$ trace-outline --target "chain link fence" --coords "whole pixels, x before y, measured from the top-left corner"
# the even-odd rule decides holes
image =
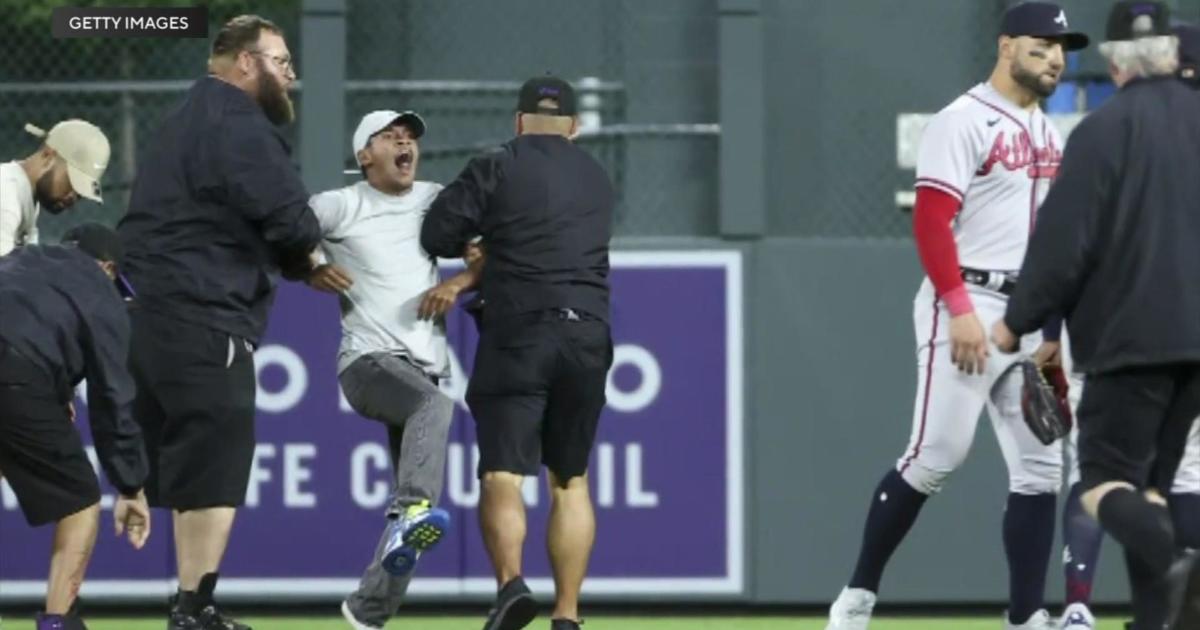
[[[1026,0],[909,0],[905,2],[874,2],[870,0],[845,0],[846,10],[808,13],[799,6],[813,3],[779,4],[776,9],[787,18],[791,9],[816,23],[815,35],[804,50],[822,50],[796,81],[803,84],[809,77],[838,76],[839,81],[812,85],[817,104],[802,103],[800,115],[816,122],[787,139],[800,148],[776,150],[775,157],[803,162],[804,169],[785,162],[772,182],[770,233],[792,236],[842,238],[909,238],[912,232],[909,206],[899,203],[899,197],[911,198],[915,171],[897,165],[898,116],[910,113],[933,114],[976,83],[987,80],[996,62],[997,40],[1005,10]],[[1092,35],[1092,47],[1072,54],[1065,80],[1107,76],[1106,65],[1094,46],[1102,39],[1112,1],[1058,0],[1069,16],[1071,27]],[[1200,0],[1173,0],[1174,16],[1184,20],[1200,20]],[[853,54],[854,63],[845,62]]]
[[[91,220],[114,226],[125,210],[141,147],[147,144],[164,114],[177,102],[192,82],[205,72],[209,41],[193,39],[52,39],[50,32],[50,12],[57,6],[119,6],[133,3],[104,1],[29,0],[24,2],[0,1],[0,147],[4,148],[0,160],[22,159],[37,150],[40,140],[22,130],[27,122],[48,130],[57,121],[80,117],[104,129],[112,148],[112,156],[102,184],[105,201],[102,205],[84,199],[59,216],[43,212],[39,220],[43,241],[54,243],[67,228]],[[274,21],[294,40],[299,30],[299,3],[291,0],[213,0],[205,3],[209,8],[211,34],[230,17],[252,11]],[[161,0],[154,6],[183,6],[197,3],[172,0]]]
[[[376,109],[416,110],[427,122],[427,133],[422,139],[421,179],[444,182],[454,177],[472,155],[505,141],[514,134],[514,110],[520,83],[513,81],[459,80],[352,80],[346,82],[346,126],[348,139],[362,115]],[[580,89],[580,100],[586,111],[581,118],[584,127],[593,128],[608,125],[624,118],[623,99],[624,85],[593,78],[573,81]],[[348,144],[342,152],[347,169],[357,172]],[[614,162],[606,161],[607,166],[615,166]]]
[[[618,188],[617,234],[625,235],[716,236],[719,136],[717,120],[717,0],[612,0],[571,4],[556,0],[349,0],[346,5],[345,137],[349,138],[360,116],[374,108],[416,109],[428,120],[420,177],[443,182],[454,177],[473,153],[511,137],[516,86],[522,78],[550,71],[575,81],[591,99],[583,145],[606,166]],[[771,235],[882,238],[907,237],[910,218],[894,203],[898,193],[911,189],[913,173],[895,162],[896,116],[908,112],[932,112],[991,71],[999,20],[1011,0],[913,0],[904,4],[851,0],[843,10],[811,0],[778,1],[763,3],[767,17],[782,24],[768,27],[768,119],[772,121],[769,223]],[[67,214],[42,216],[43,237],[50,241],[72,224],[93,219],[113,225],[124,210],[139,155],[163,116],[204,69],[208,41],[164,39],[53,40],[48,17],[55,6],[130,4],[119,0],[0,0],[0,159],[20,159],[37,149],[37,140],[22,130],[26,122],[46,128],[65,118],[84,117],[105,129],[114,155],[104,181],[106,205],[82,201]],[[302,80],[301,0],[207,0],[213,31],[232,15],[254,11],[284,27]],[[1107,3],[1063,0],[1075,28],[1102,34]],[[1172,3],[1181,19],[1200,19],[1200,0],[1177,0]],[[1097,72],[1099,55],[1092,50],[1080,52],[1081,70]],[[946,31],[940,36],[920,37],[934,16]],[[336,149],[348,171],[354,167],[348,143]],[[299,124],[285,130],[299,156]],[[185,0],[156,0],[154,6],[195,4]],[[783,77],[800,87],[780,85]]]
[[[618,197],[613,231],[619,235],[715,235],[717,223],[717,170],[720,128],[714,124],[682,124],[624,123],[625,86],[591,77],[573,81],[580,89],[582,132],[577,142],[600,162],[612,178]],[[513,112],[519,85],[515,82],[461,81],[375,81],[347,81],[347,130],[353,130],[362,114],[375,109],[414,109],[427,120],[428,130],[422,141],[420,179],[446,183],[453,179],[473,156],[507,140],[513,134]],[[348,183],[360,179],[360,173],[347,147],[344,174]]]
[[[911,190],[915,173],[898,167],[896,158],[897,116],[906,112],[935,112],[975,83],[986,79],[994,64],[997,35],[1006,0],[873,2],[869,0],[846,0],[839,9],[812,11],[813,3],[777,3],[775,32],[767,33],[776,42],[767,65],[797,58],[799,68],[792,76],[778,71],[773,76],[794,79],[768,85],[768,119],[776,135],[768,155],[768,227],[771,235],[802,237],[891,239],[911,236],[911,216],[895,205],[896,191]]]
[[[348,141],[361,115],[373,109],[415,109],[426,118],[430,129],[422,144],[421,179],[445,182],[455,176],[473,153],[511,138],[517,87],[522,78],[551,71],[582,86],[589,112],[585,120],[589,134],[581,142],[612,174],[619,196],[617,232],[640,235],[712,235],[716,229],[718,133],[711,116],[704,120],[635,120],[627,106],[631,92],[640,103],[656,98],[653,77],[629,70],[638,63],[626,57],[625,44],[650,12],[631,0],[579,4],[545,0],[513,0],[503,3],[468,0],[352,0],[346,6],[345,147],[337,147],[348,170],[354,167]],[[115,225],[125,210],[140,153],[163,118],[205,68],[209,41],[189,39],[52,39],[48,19],[54,6],[139,4],[105,0],[33,0],[0,4],[0,159],[22,159],[36,150],[39,141],[22,130],[27,122],[46,128],[66,118],[84,118],[103,128],[114,150],[103,184],[105,205],[83,200],[61,215],[43,214],[40,220],[43,241],[54,242],[70,226],[90,220]],[[274,21],[284,29],[302,82],[304,77],[300,0],[209,0],[210,36],[231,16],[252,11]],[[716,14],[711,0],[687,1],[673,8],[708,21],[715,37]],[[299,159],[299,124],[284,129]],[[300,94],[293,94],[299,120],[303,117]],[[155,6],[197,4],[193,2],[165,0]],[[634,75],[634,86],[622,79]]]
[[[615,232],[621,235],[716,235],[718,129],[712,124],[644,119],[633,114],[641,99],[657,97],[661,87],[633,70],[640,60],[630,59],[626,41],[641,35],[640,25],[649,19],[682,20],[680,15],[657,16],[640,3],[623,0],[588,3],[565,3],[554,0],[523,0],[483,3],[472,0],[356,0],[347,7],[346,126],[351,131],[365,112],[381,108],[418,111],[429,124],[423,139],[420,178],[444,183],[454,178],[473,154],[511,138],[517,90],[521,79],[548,72],[571,79],[580,92],[585,134],[579,142],[606,167],[618,191]],[[689,11],[682,15],[707,19],[715,37],[716,12],[710,1],[671,2]],[[358,179],[348,146],[344,152],[348,180]],[[662,95],[667,101],[686,97],[669,93]]]

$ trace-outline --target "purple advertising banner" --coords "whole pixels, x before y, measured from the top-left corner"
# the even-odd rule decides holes
[[[730,251],[675,251],[667,252],[613,252],[611,277],[614,362],[589,475],[598,521],[598,534],[584,593],[598,596],[736,594],[743,591],[742,346],[741,255]],[[279,290],[267,336],[255,356],[259,380],[256,454],[244,510],[240,510],[222,570],[221,593],[232,598],[335,598],[352,591],[384,527],[391,480],[384,427],[355,415],[339,391],[334,360],[341,332],[334,298],[289,284]],[[464,401],[477,338],[472,320],[457,309],[447,321],[452,350],[452,376],[442,388],[457,404],[448,450],[445,491],[441,503],[453,516],[451,535],[423,557],[410,591],[415,596],[488,595],[496,589],[474,513],[479,497],[474,424]],[[174,589],[170,513],[155,511],[149,546],[137,553],[112,533],[112,489],[105,482],[101,533],[83,591],[89,599],[158,600]],[[8,486],[0,482],[0,602],[42,598],[53,527],[29,529]],[[524,494],[529,511],[525,574],[535,592],[553,591],[543,540],[549,500],[544,477],[527,479]],[[78,399],[80,427],[86,430],[86,404]]]

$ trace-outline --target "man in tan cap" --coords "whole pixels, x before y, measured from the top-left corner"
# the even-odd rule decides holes
[[[40,208],[56,214],[70,208],[81,196],[101,203],[100,182],[110,158],[110,145],[104,133],[88,121],[73,119],[59,122],[48,133],[32,125],[26,125],[25,129],[34,135],[45,139],[41,147],[25,159],[0,164],[0,257],[18,246],[37,242],[37,218]]]

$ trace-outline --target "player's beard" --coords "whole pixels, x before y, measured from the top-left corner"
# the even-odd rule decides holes
[[[294,107],[286,90],[278,79],[268,72],[263,61],[259,60],[259,75],[257,89],[258,94],[257,100],[267,118],[275,125],[282,125],[290,123],[294,120]]]
[[[1041,81],[1042,74],[1030,71],[1019,64],[1014,62],[1011,67],[1010,74],[1012,79],[1019,85],[1042,98],[1048,98],[1054,93],[1057,87],[1057,81],[1050,85]]]
[[[52,194],[54,173],[54,168],[42,175],[38,180],[34,188],[33,194],[35,202],[39,205],[41,209],[51,214],[58,214],[67,209],[55,199]]]

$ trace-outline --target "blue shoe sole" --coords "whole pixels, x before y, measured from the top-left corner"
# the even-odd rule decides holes
[[[417,558],[417,554],[416,550],[406,547],[400,547],[388,553],[381,562],[382,566],[386,572],[395,577],[402,577],[408,575],[414,570]]]
[[[448,512],[439,508],[434,508],[422,519],[410,527],[404,534],[402,544],[388,551],[381,561],[383,568],[390,574],[398,577],[407,575],[414,570],[419,553],[432,548],[443,538],[449,529],[450,517]]]

